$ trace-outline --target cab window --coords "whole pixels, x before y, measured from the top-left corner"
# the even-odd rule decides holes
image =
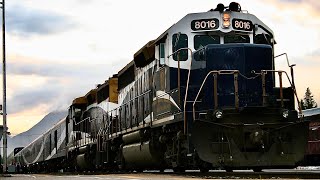
[[[165,63],[165,44],[164,43],[160,43],[159,46],[159,53],[160,61],[160,65],[164,65]]]
[[[233,35],[225,35],[224,38],[224,44],[233,43],[250,43],[250,39],[249,35],[235,34],[231,34]]]
[[[201,48],[209,44],[220,44],[220,36],[216,35],[195,35],[194,38],[194,49],[197,50],[200,48]]]
[[[271,41],[272,42],[271,38],[272,39],[270,35],[268,34],[262,33],[260,34],[255,35],[254,39],[254,43],[257,44],[263,44],[272,45]]]
[[[188,36],[186,34],[176,33],[177,34],[173,34],[172,39],[172,51],[173,53],[178,50],[182,48],[187,48],[188,46]],[[188,58],[188,50],[186,49],[182,50],[181,50],[174,54],[173,55],[173,59],[177,61],[186,61]]]

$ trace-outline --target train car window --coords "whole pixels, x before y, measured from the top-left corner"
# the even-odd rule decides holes
[[[224,42],[225,44],[232,43],[250,43],[250,39],[249,35],[231,34],[233,35],[225,35],[224,38]]]
[[[172,36],[172,52],[174,52],[182,48],[187,48],[188,46],[188,36],[185,34],[177,33]],[[188,50],[186,49],[182,50],[178,51],[180,52],[173,55],[173,59],[177,61],[186,61],[188,58]],[[179,54],[179,58],[178,59],[178,54]]]
[[[195,35],[194,38],[194,49],[197,50],[200,48],[201,48],[209,44],[220,44],[220,36],[216,35]]]
[[[52,144],[51,134],[49,134],[49,154],[50,154],[52,147],[51,143]]]
[[[55,148],[57,148],[57,144],[58,143],[57,139],[58,141],[57,136],[57,130],[55,130],[54,133],[54,142]]]
[[[165,43],[160,43],[159,46],[159,53],[160,65],[164,65],[165,63]]]

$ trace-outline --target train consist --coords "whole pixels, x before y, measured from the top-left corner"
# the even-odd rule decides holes
[[[307,142],[308,128],[307,123],[298,118],[298,113],[295,109],[296,92],[293,79],[285,71],[275,70],[274,57],[275,38],[272,30],[255,16],[243,11],[238,3],[233,2],[227,7],[221,4],[207,12],[188,14],[155,39],[149,42],[134,54],[134,59],[116,74],[84,95],[73,100],[70,106],[68,116],[14,156],[15,162],[21,171],[53,171],[62,169],[72,171],[77,170],[140,171],[150,169],[162,170],[168,168],[178,172],[188,169],[199,169],[204,172],[216,168],[223,168],[229,171],[236,169],[251,169],[258,171],[264,168],[273,168],[294,167],[303,159]],[[282,85],[287,81],[289,88]],[[276,81],[280,83],[276,88]]]

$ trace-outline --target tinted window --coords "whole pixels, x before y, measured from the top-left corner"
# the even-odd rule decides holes
[[[188,47],[188,36],[185,34],[177,33],[172,36],[172,51],[174,52],[182,48],[186,48]],[[179,61],[186,61],[188,58],[188,50],[186,49],[185,50],[181,50],[174,54],[173,57],[174,60],[178,60],[178,55],[179,57]]]
[[[265,44],[269,45],[273,44],[271,42],[271,38],[269,34],[267,34],[261,33],[263,34],[259,34],[255,35],[254,39],[254,43],[257,44]]]
[[[164,43],[160,43],[159,46],[159,50],[160,64],[161,65],[165,64],[165,44]]]
[[[201,49],[197,51],[193,54],[193,59],[196,61],[205,61],[205,49]]]
[[[220,44],[220,36],[216,35],[195,35],[194,38],[194,49],[196,49],[196,50],[209,44]]]
[[[225,44],[232,43],[250,43],[250,39],[249,35],[244,35],[235,34],[231,35],[228,35],[224,36],[224,42]]]

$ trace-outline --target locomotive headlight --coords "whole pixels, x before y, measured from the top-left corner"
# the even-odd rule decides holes
[[[289,114],[289,110],[285,109],[282,111],[282,114],[283,118],[288,118]]]
[[[218,110],[215,112],[215,116],[217,119],[221,119],[223,116],[223,111],[222,110]]]
[[[223,14],[222,19],[224,29],[225,28],[229,28],[230,24],[230,14],[226,12],[224,13]]]

